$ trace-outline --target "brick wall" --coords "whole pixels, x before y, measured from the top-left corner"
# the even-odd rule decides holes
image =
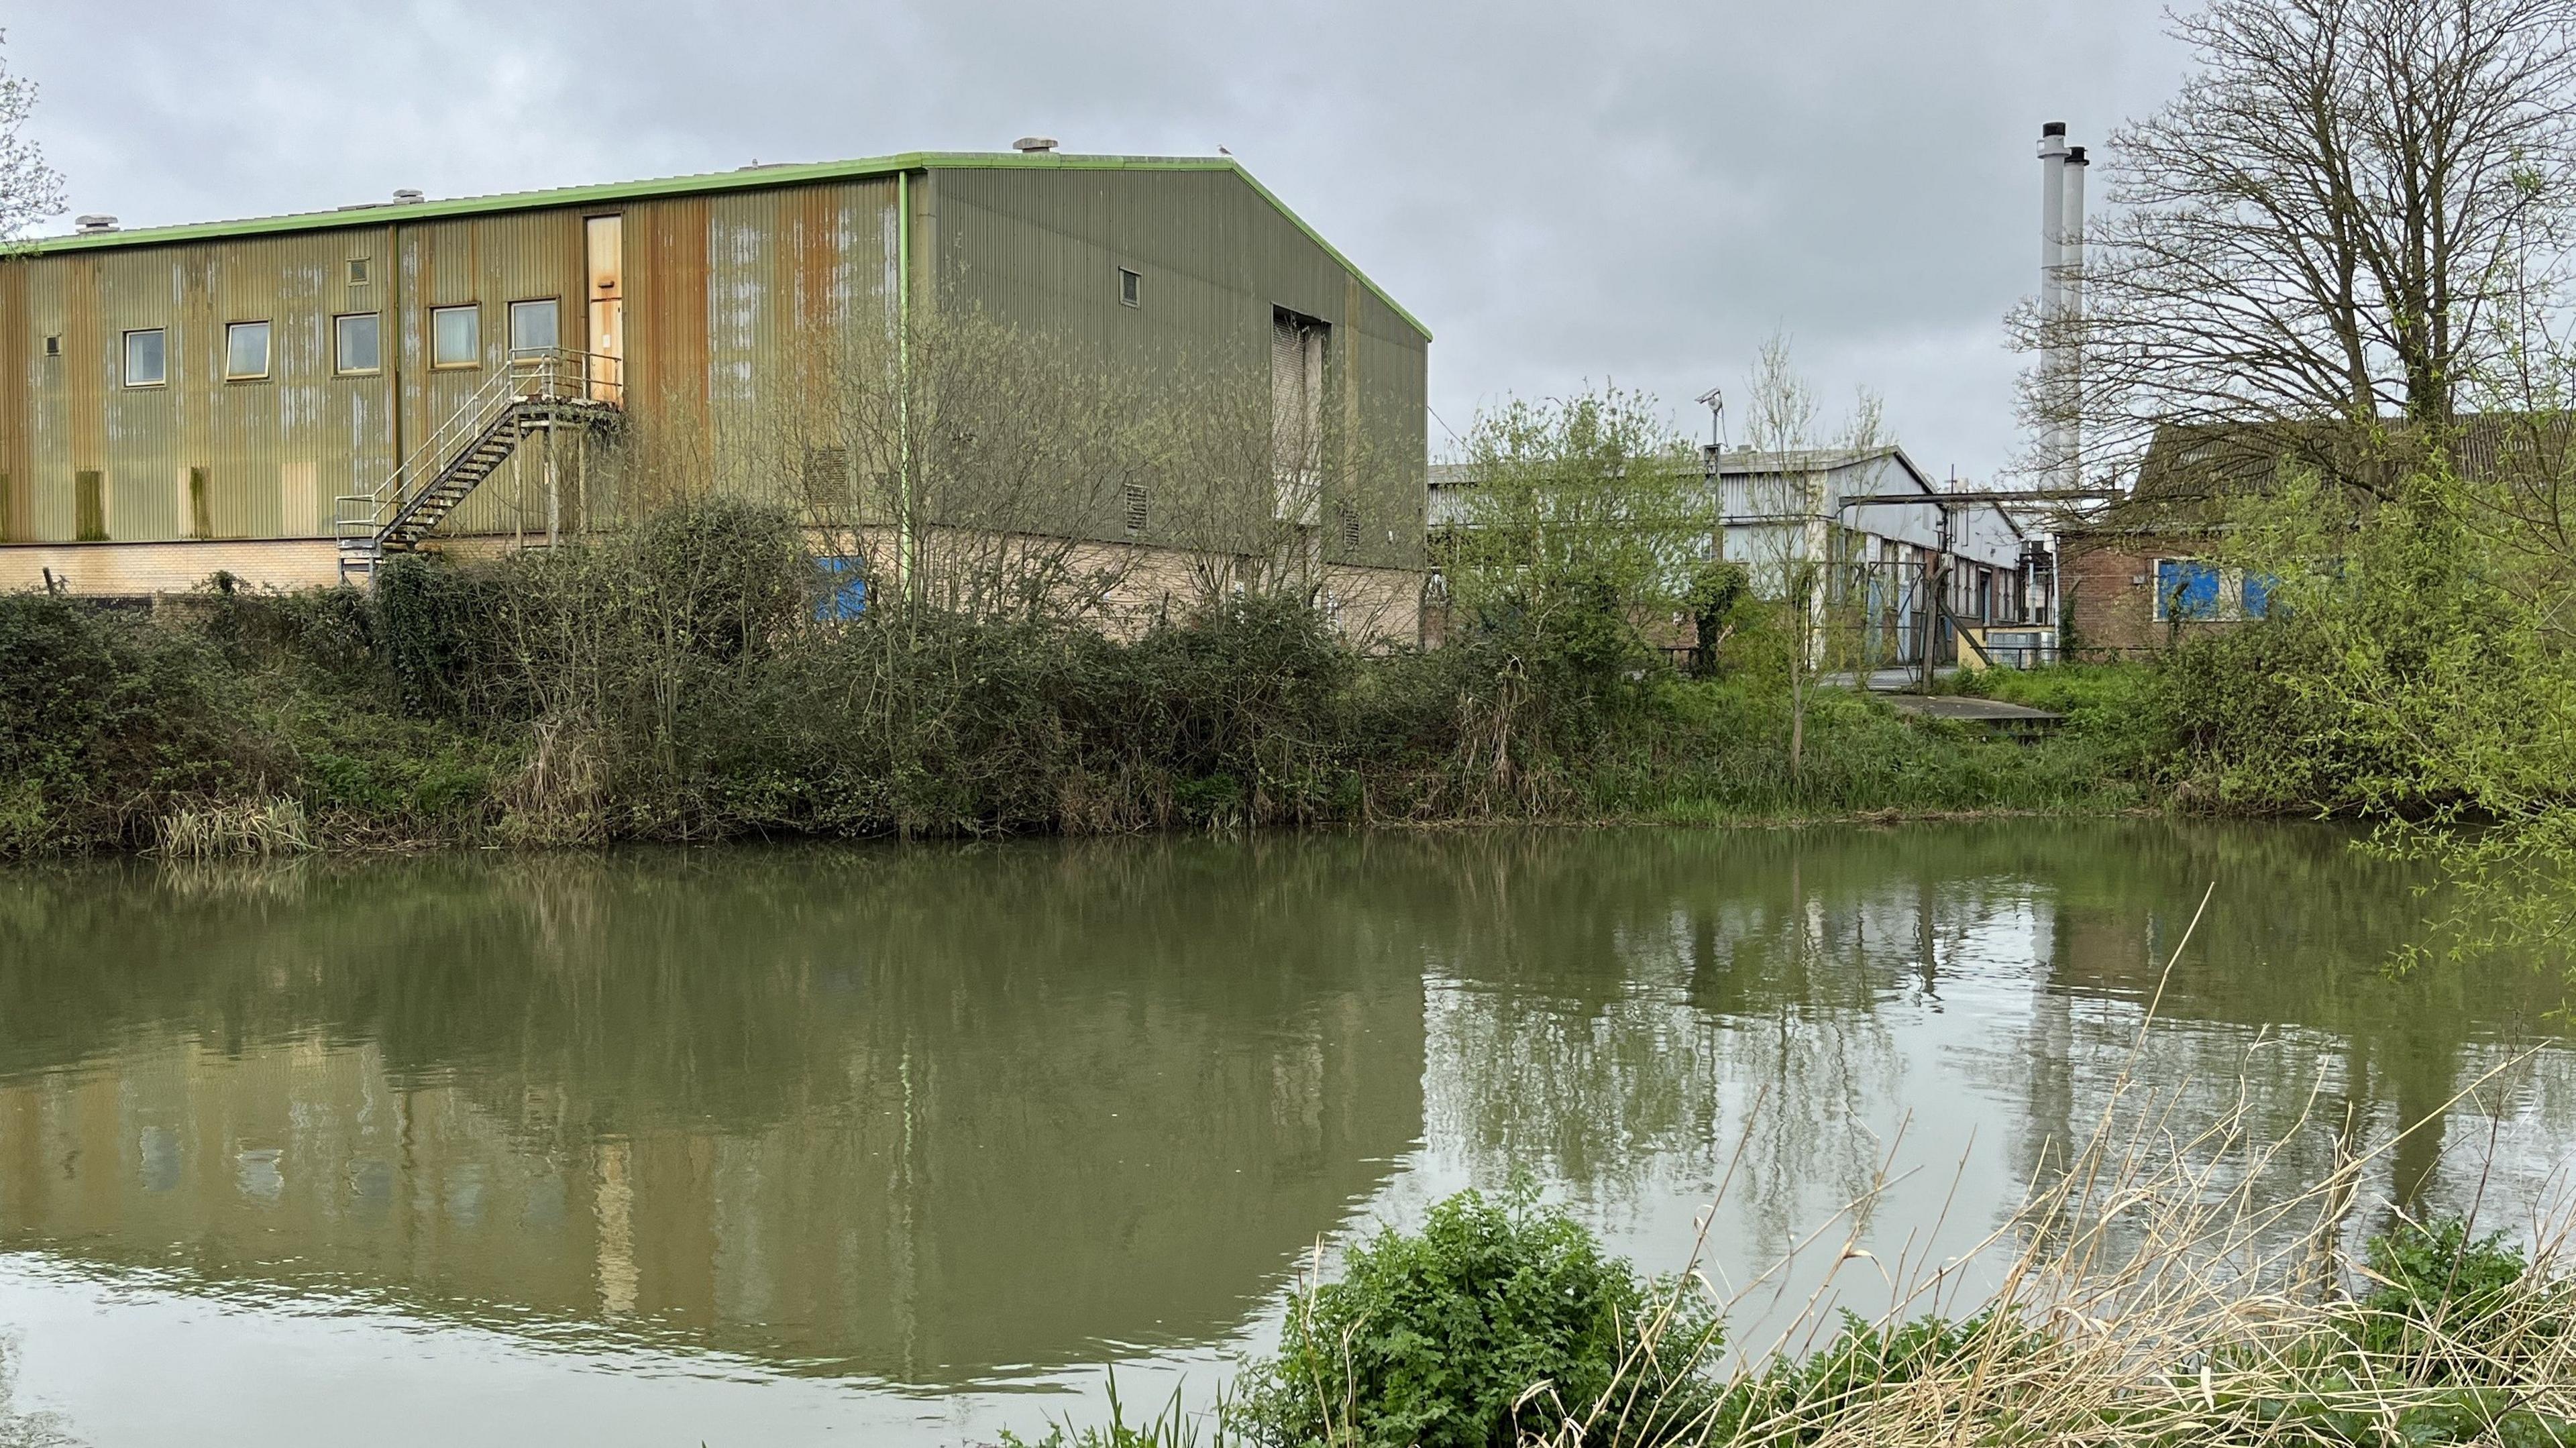
[[[2235,627],[2233,621],[2189,620],[2177,626],[2155,617],[2157,559],[2207,557],[2210,540],[2204,535],[2155,531],[2108,531],[2063,533],[2059,541],[2061,623],[2071,636],[2067,642],[2079,649],[2158,650],[2195,631]]]
[[[191,590],[219,571],[229,572],[254,587],[298,588],[334,585],[338,582],[336,542],[329,539],[231,540],[0,546],[0,592],[43,588],[49,571],[57,587],[76,595],[140,597]]]
[[[185,593],[224,570],[254,589],[326,587],[338,583],[336,543],[328,538],[0,546],[0,593],[44,588],[49,570],[54,586],[75,595],[136,598]],[[1221,593],[1229,560],[1171,548],[1089,542],[1076,544],[1062,566],[1072,575],[1111,583],[1097,603],[1106,630],[1124,636],[1140,634],[1159,617],[1184,615],[1214,588]],[[1320,575],[1337,627],[1363,645],[1413,645],[1420,640],[1423,572],[1329,563]],[[506,535],[437,539],[438,550],[457,558],[494,558],[515,545]],[[890,558],[890,539],[871,528],[859,540],[862,552],[886,555],[876,560],[881,577]],[[1053,551],[1066,545],[1048,542],[1037,545]]]

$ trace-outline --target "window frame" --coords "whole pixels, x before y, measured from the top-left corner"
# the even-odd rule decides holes
[[[505,339],[509,356],[514,359],[563,349],[563,300],[560,296],[515,299],[507,304],[507,334]],[[554,339],[544,346],[520,346],[518,318],[523,310],[537,307],[551,308],[554,321]]]
[[[379,376],[384,373],[383,358],[382,311],[360,311],[334,314],[332,320],[332,357],[333,375],[343,377],[362,377]],[[362,368],[348,366],[344,334],[344,324],[366,318],[374,324],[375,359],[373,365]]]
[[[480,329],[480,302],[457,304],[432,306],[428,308],[430,364],[433,371],[463,371],[480,369],[483,363]],[[441,317],[462,313],[472,318],[473,330],[469,358],[463,361],[441,361],[442,340],[438,329]]]
[[[265,381],[272,378],[275,363],[273,318],[227,321],[224,330],[223,380],[227,383]],[[261,333],[261,370],[255,373],[234,371],[234,338],[237,333],[247,328],[258,328]]]
[[[169,381],[168,327],[157,327],[120,329],[120,386],[127,390],[143,390],[168,387]],[[147,336],[156,337],[159,343],[159,374],[149,381],[135,381],[133,362],[135,339]]]
[[[1142,284],[1144,277],[1141,269],[1119,265],[1115,267],[1118,283],[1118,300],[1122,306],[1141,309]]]

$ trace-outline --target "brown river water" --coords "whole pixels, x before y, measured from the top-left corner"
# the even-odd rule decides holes
[[[2560,1194],[2576,1147],[2576,1051],[2563,1042],[2566,985],[2523,962],[2388,972],[2426,907],[2411,877],[2320,826],[2006,821],[1887,829],[1566,831],[464,856],[185,868],[129,860],[0,872],[0,1353],[17,1379],[0,1430],[96,1444],[974,1443],[1101,1415],[1107,1367],[1128,1404],[1212,1395],[1234,1361],[1269,1342],[1299,1264],[1464,1186],[1526,1181],[1652,1271],[1682,1267],[1722,1177],[1703,1264],[1718,1278],[1747,1276],[1874,1186],[1864,1240],[1936,1257],[1997,1229],[2064,1143],[2085,1137],[2124,1064],[2210,1118],[2242,1099],[2254,1127],[2283,1137],[2280,1191],[2359,1149],[2370,1157],[2350,1230],[2373,1231],[2394,1212],[2470,1209],[2508,1229]],[[1802,1299],[1822,1263],[1781,1278]]]

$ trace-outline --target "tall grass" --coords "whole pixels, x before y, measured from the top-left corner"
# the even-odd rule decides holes
[[[208,859],[243,856],[256,857],[300,853],[316,848],[302,804],[292,798],[265,798],[179,807],[162,816],[157,825],[157,853],[172,859]]]

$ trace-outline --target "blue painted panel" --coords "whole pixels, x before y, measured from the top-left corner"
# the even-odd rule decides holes
[[[2267,616],[2269,607],[2269,594],[2276,581],[2267,575],[2248,572],[2243,578],[2241,598],[2243,618],[2253,619]]]
[[[867,584],[858,559],[827,555],[814,560],[825,575],[828,591],[815,608],[818,621],[833,622],[855,619],[865,611]]]
[[[2216,565],[2204,561],[2167,559],[2157,562],[2157,590],[2164,617],[2182,619],[2209,619],[2217,616],[2220,593],[2220,571]]]

